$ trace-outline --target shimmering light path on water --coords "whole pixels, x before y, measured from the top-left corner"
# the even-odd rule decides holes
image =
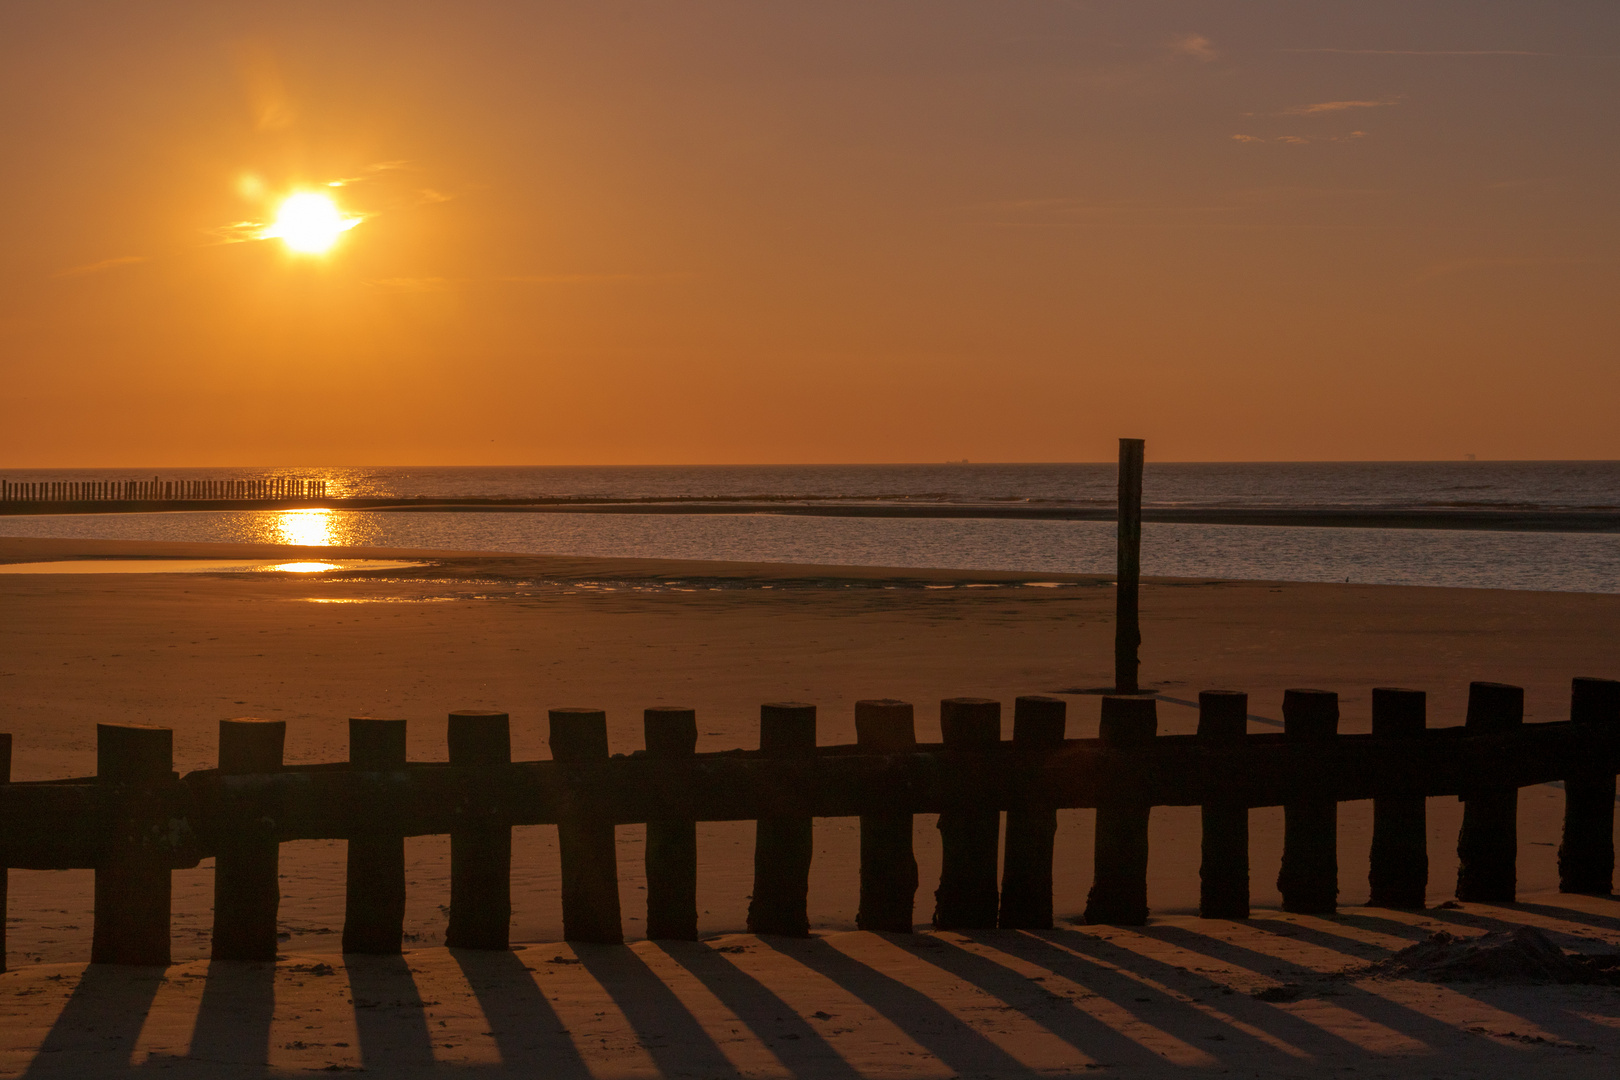
[[[800,517],[769,515],[650,515],[403,513],[306,510],[55,516],[0,518],[0,535],[358,546],[595,556],[1110,574],[1114,564],[1114,525],[1108,522]],[[1620,535],[1155,524],[1144,525],[1143,572],[1158,576],[1445,586],[1620,593]]]

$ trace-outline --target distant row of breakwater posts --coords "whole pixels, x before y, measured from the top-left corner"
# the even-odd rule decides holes
[[[611,756],[605,712],[577,707],[549,711],[550,761],[512,762],[507,714],[456,711],[447,720],[447,762],[407,762],[405,720],[351,719],[348,762],[284,767],[285,721],[222,720],[217,769],[174,775],[170,728],[99,724],[95,778],[0,785],[0,867],[95,870],[92,963],[169,964],[171,872],[214,857],[213,958],[262,962],[276,957],[280,843],[298,839],[347,839],[345,953],[400,953],[406,895],[405,836],[448,833],[452,841],[447,946],[506,950],[511,918],[511,827],[557,824],[564,933],[568,941],[622,942],[615,826],[644,822],[648,937],[697,939],[697,821],[757,820],[749,930],[763,934],[807,936],[813,817],[860,817],[860,929],[912,933],[918,884],[912,814],[937,812],[943,859],[931,922],[939,929],[1050,928],[1053,922],[1053,857],[1058,808],[1096,808],[1093,878],[1083,917],[1091,923],[1139,925],[1147,921],[1148,824],[1154,805],[1202,806],[1201,915],[1239,920],[1250,915],[1249,807],[1282,805],[1286,829],[1278,884],[1284,911],[1329,914],[1338,904],[1337,802],[1372,798],[1371,904],[1422,909],[1429,875],[1425,797],[1458,795],[1465,801],[1455,896],[1469,902],[1512,902],[1516,886],[1518,788],[1563,780],[1566,809],[1558,861],[1563,892],[1608,895],[1613,883],[1616,774],[1620,769],[1620,681],[1574,679],[1569,721],[1524,725],[1524,691],[1502,683],[1472,683],[1463,727],[1428,729],[1424,692],[1383,688],[1372,691],[1372,733],[1341,736],[1337,695],[1316,689],[1285,692],[1283,733],[1247,734],[1247,695],[1219,690],[1200,694],[1197,734],[1159,737],[1153,697],[1103,697],[1099,738],[1066,739],[1066,701],[1043,695],[1017,698],[1010,741],[1003,741],[1000,701],[953,698],[940,703],[941,744],[917,743],[911,704],[887,699],[856,702],[854,745],[817,746],[815,705],[785,702],[762,706],[758,750],[698,754],[695,711],[665,707],[645,710],[645,750]],[[0,781],[10,776],[10,735],[0,735]]]
[[[327,480],[298,477],[282,477],[242,479],[169,480],[154,477],[150,480],[0,482],[0,502],[88,502],[262,500],[270,501],[327,498]]]

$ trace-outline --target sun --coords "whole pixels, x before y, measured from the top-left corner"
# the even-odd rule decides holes
[[[325,195],[311,192],[299,192],[291,195],[281,203],[275,222],[260,235],[265,238],[280,238],[292,251],[308,254],[322,254],[328,251],[346,231],[360,223],[360,217],[346,217],[334,202]]]

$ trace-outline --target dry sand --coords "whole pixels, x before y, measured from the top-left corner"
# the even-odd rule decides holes
[[[925,935],[912,942],[853,932],[856,833],[850,820],[819,820],[811,902],[816,942],[763,942],[739,934],[749,886],[752,826],[704,825],[699,840],[704,945],[591,950],[536,944],[560,937],[554,828],[516,830],[513,934],[529,948],[497,957],[447,953],[442,942],[449,853],[444,837],[412,839],[406,960],[345,962],[335,953],[342,894],[342,843],[308,842],[283,846],[285,962],[232,968],[203,984],[212,866],[175,873],[175,966],[165,973],[88,969],[90,872],[11,872],[10,973],[0,977],[0,1072],[170,1067],[215,1076],[356,1066],[396,1073],[433,1064],[571,1075],[1012,1075],[1103,1068],[1133,1076],[1210,1069],[1279,1077],[1353,1068],[1357,1076],[1610,1075],[1620,1057],[1620,989],[1592,987],[1441,987],[1398,980],[1316,982],[1314,975],[1381,957],[1439,927],[1544,924],[1567,949],[1620,941],[1620,903],[1554,894],[1562,791],[1542,785],[1521,797],[1521,904],[1401,915],[1350,908],[1334,920],[1263,914],[1247,925],[1196,920],[1197,810],[1155,810],[1149,892],[1156,920],[1142,931],[1073,927],[1050,934]],[[1065,691],[1110,681],[1112,590],[1092,578],[346,550],[341,555],[428,559],[423,570],[327,579],[238,574],[0,576],[0,729],[14,733],[16,780],[92,773],[96,721],[157,722],[175,728],[177,769],[211,766],[218,719],[245,714],[287,719],[289,762],[343,759],[348,715],[393,715],[412,719],[411,756],[442,760],[445,712],[463,707],[509,710],[518,758],[545,757],[545,708],[568,703],[606,707],[615,751],[640,748],[640,709],[658,703],[696,706],[703,750],[755,745],[758,704],[792,698],[820,704],[821,742],[851,741],[853,701],[890,695],[917,703],[920,737],[936,737],[939,697]],[[1362,586],[1166,581],[1144,587],[1144,678],[1161,692],[1161,732],[1191,731],[1199,688],[1247,689],[1255,731],[1277,723],[1283,688],[1310,685],[1340,692],[1346,731],[1365,730],[1372,685],[1428,689],[1432,724],[1458,724],[1471,678],[1524,684],[1530,722],[1564,718],[1570,676],[1620,674],[1620,596]],[[2,539],[0,562],[92,556],[290,557],[287,548]],[[1061,818],[1055,903],[1064,925],[1080,912],[1089,883],[1090,813]],[[1341,900],[1364,902],[1370,806],[1341,807]],[[1445,900],[1454,881],[1458,803],[1431,799],[1431,900]],[[1274,906],[1281,811],[1253,812],[1255,903]],[[641,928],[640,829],[619,830],[627,932]],[[918,817],[919,923],[929,916],[939,851],[931,818]],[[1070,734],[1095,734],[1097,696],[1070,696]],[[1294,1001],[1260,1001],[1250,993],[1279,982],[1305,986]]]

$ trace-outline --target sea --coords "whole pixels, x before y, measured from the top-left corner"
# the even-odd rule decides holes
[[[763,511],[703,515],[313,510],[236,510],[0,517],[0,535],[391,547],[492,552],[1017,571],[1032,573],[1111,573],[1115,563],[1113,522],[963,518],[798,516]],[[332,497],[558,498],[769,503],[952,505],[1112,506],[1116,496],[1115,463],[952,464],[743,466],[334,467],[0,470],[6,480],[254,479],[291,476],[324,479]],[[1152,576],[1409,585],[1609,593],[1620,592],[1620,534],[1148,523],[1143,528],[1143,573]],[[1150,463],[1144,475],[1144,505],[1171,508],[1620,510],[1620,461],[1486,462]]]

